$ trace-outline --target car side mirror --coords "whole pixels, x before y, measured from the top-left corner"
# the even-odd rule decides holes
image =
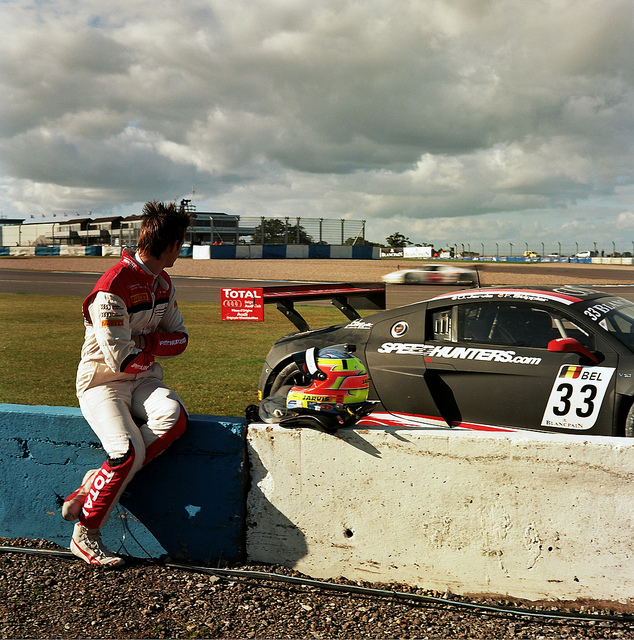
[[[600,362],[598,358],[582,344],[574,338],[558,338],[548,342],[548,351],[555,352],[563,352],[576,353],[586,357],[595,363]]]

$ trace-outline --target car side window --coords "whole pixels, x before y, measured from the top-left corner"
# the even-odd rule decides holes
[[[554,325],[552,316],[547,311],[522,305],[499,305],[491,326],[490,338],[496,344],[511,346],[520,346],[538,348],[547,348],[548,342],[557,337],[561,337]]]
[[[507,304],[477,303],[459,306],[458,335],[459,341],[510,346],[516,346],[546,349],[551,340],[563,337],[574,337],[590,349],[591,336],[570,320],[555,311],[521,304]]]
[[[496,306],[489,304],[471,304],[467,305],[461,305],[458,309],[458,340],[468,342],[491,343],[492,324],[497,310]]]
[[[452,308],[438,310],[433,312],[432,317],[432,339],[435,341],[453,341],[452,330]]]

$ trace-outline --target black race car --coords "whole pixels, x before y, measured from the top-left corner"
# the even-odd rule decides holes
[[[265,398],[287,384],[304,383],[293,356],[308,349],[346,343],[364,363],[370,378],[369,399],[377,402],[373,412],[356,424],[363,425],[417,425],[495,431],[533,430],[563,433],[633,437],[634,431],[634,302],[583,287],[533,287],[475,288],[441,295],[429,300],[381,312],[322,329],[310,330],[299,324],[301,331],[279,339],[269,352],[259,382],[259,397]]]

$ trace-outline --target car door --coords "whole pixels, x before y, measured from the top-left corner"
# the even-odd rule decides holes
[[[429,338],[426,342],[426,377],[435,402],[448,424],[473,428],[519,428],[571,433],[611,434],[614,415],[615,384],[618,355],[587,326],[560,310],[530,302],[515,301],[511,303],[482,300],[430,310]],[[600,351],[600,363],[594,363],[579,353],[547,350],[551,339],[574,336],[591,351]],[[452,327],[450,340],[434,332],[435,319],[451,316]]]
[[[426,303],[417,303],[397,310],[386,318],[374,322],[364,353],[371,379],[372,399],[378,399],[384,409],[390,413],[413,416],[438,416],[439,412],[435,406],[425,380],[426,365],[424,355],[425,319]]]

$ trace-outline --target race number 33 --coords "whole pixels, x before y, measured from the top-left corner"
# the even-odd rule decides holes
[[[611,379],[614,372],[613,368],[603,367],[563,365],[559,371],[549,397],[542,421],[542,426],[566,428],[570,429],[587,430],[594,426]]]

